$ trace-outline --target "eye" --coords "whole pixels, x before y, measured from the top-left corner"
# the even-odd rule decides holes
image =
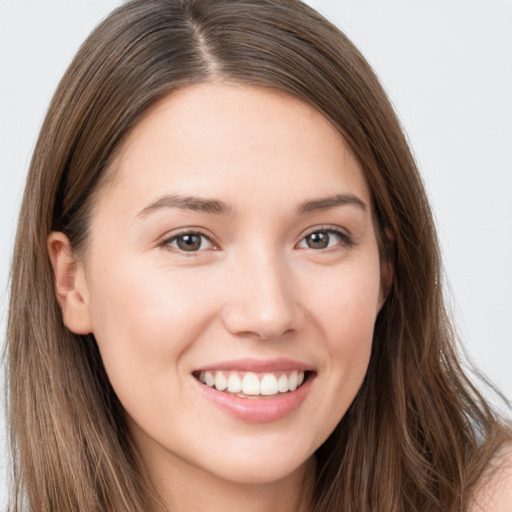
[[[197,252],[203,250],[212,249],[216,247],[211,240],[204,234],[197,232],[184,232],[166,239],[160,244],[162,247],[169,248],[184,252]]]
[[[318,250],[327,249],[340,244],[346,245],[350,245],[350,238],[346,234],[334,229],[318,229],[309,233],[300,241],[297,247],[302,248],[306,248]]]

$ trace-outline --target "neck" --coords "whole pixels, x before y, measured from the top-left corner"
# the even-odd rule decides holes
[[[312,503],[315,467],[314,458],[311,458],[293,472],[282,479],[277,481],[261,483],[242,483],[226,481],[196,468],[182,467],[174,461],[173,467],[159,468],[148,468],[153,481],[164,504],[164,510],[171,512],[196,512],[208,510],[208,512],[265,512],[312,512]]]

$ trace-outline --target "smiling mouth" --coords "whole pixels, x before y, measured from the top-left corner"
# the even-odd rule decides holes
[[[221,392],[249,399],[275,398],[297,390],[306,382],[313,372],[298,370],[267,372],[263,373],[226,370],[212,370],[206,371],[194,372],[194,376],[198,381],[207,386]]]

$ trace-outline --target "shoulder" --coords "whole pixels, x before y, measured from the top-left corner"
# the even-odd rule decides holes
[[[474,493],[471,505],[468,512],[512,512],[512,445],[507,445],[495,458],[481,480]]]

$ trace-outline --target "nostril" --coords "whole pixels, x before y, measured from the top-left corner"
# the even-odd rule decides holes
[[[296,331],[293,328],[289,328],[282,331],[278,329],[274,330],[264,329],[238,331],[234,333],[237,337],[244,338],[259,340],[264,340],[264,341],[281,339],[284,337],[288,337],[292,335]]]

